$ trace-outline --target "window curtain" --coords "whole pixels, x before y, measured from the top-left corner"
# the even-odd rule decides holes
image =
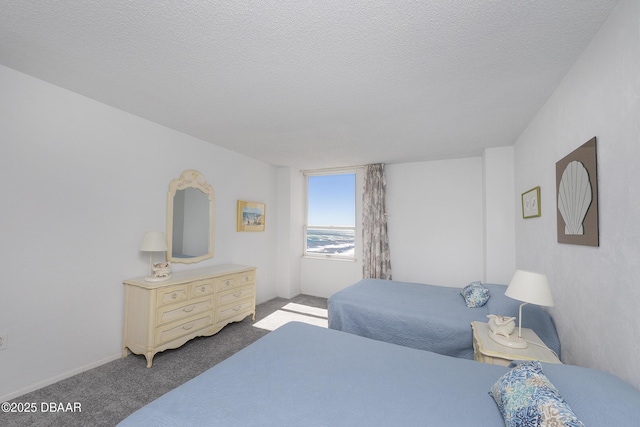
[[[384,164],[365,165],[363,201],[363,278],[370,278],[391,279],[391,264],[387,228],[386,205],[386,181],[384,171]]]

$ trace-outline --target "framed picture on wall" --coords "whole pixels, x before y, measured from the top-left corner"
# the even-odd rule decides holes
[[[541,217],[540,192],[540,187],[538,186],[522,193],[522,214],[523,218]]]
[[[557,213],[557,238],[559,243],[563,243],[592,246],[599,246],[598,209],[597,159],[596,154],[596,138],[594,137],[556,163]]]
[[[238,200],[237,215],[237,231],[264,231],[266,222],[266,205],[263,203]]]

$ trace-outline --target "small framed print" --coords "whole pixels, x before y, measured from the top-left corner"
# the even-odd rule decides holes
[[[523,218],[541,217],[540,194],[540,187],[538,186],[522,193],[522,212]]]
[[[266,215],[266,206],[264,203],[252,202],[238,200],[237,217],[237,231],[265,231]]]

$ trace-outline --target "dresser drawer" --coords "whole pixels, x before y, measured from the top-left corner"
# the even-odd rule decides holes
[[[256,282],[255,281],[255,271],[250,271],[248,272],[237,274],[239,285],[243,285]]]
[[[216,306],[221,307],[227,305],[236,303],[243,299],[250,298],[254,297],[254,288],[253,284],[248,286],[240,287],[223,292],[219,293],[217,296],[217,302]]]
[[[208,313],[198,317],[193,317],[177,325],[173,324],[160,327],[156,329],[156,345],[160,345],[181,337],[192,333],[213,323],[212,314]]]
[[[213,280],[209,279],[207,280],[202,280],[194,282],[190,286],[190,298],[192,299],[201,297],[213,294],[214,290],[214,285]]]
[[[157,290],[157,306],[159,307],[165,305],[177,303],[188,300],[188,285],[182,285],[178,286],[161,289]]]
[[[254,305],[253,300],[245,300],[233,305],[229,306],[225,308],[218,309],[216,313],[216,323],[218,323],[242,314],[248,315],[253,312]]]
[[[157,325],[162,325],[192,316],[207,311],[213,310],[213,300],[210,296],[209,298],[190,301],[177,307],[173,306],[168,306],[157,309],[157,316],[156,321]]]
[[[216,284],[215,287],[217,292],[221,292],[232,289],[238,286],[237,278],[234,276],[226,276],[215,280]]]
[[[216,290],[220,292],[249,284],[255,282],[255,272],[251,271],[252,272],[241,273],[222,277],[216,280]]]

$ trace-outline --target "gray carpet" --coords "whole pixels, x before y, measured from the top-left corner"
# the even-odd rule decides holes
[[[14,399],[12,402],[34,402],[37,406],[37,413],[0,413],[0,426],[113,426],[139,408],[225,359],[269,332],[252,326],[253,322],[250,315],[242,321],[228,325],[214,336],[195,338],[178,349],[164,351],[154,356],[152,368],[146,368],[146,361],[143,355],[133,355],[111,362]],[[301,295],[290,300],[277,298],[256,306],[256,322],[291,302],[327,309],[327,299]],[[43,402],[47,406],[49,402],[64,403],[80,402],[82,412],[41,412]]]

